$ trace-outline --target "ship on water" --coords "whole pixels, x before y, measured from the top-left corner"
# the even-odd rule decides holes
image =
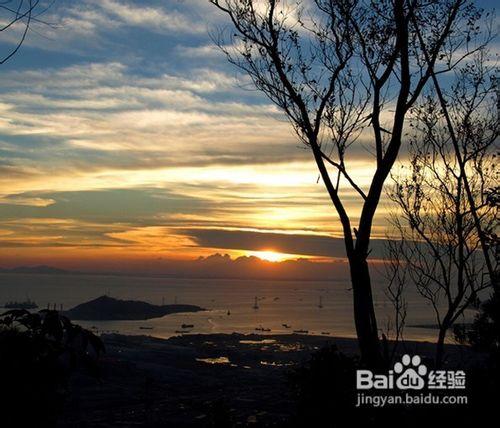
[[[11,301],[4,303],[4,307],[8,309],[37,309],[38,305],[33,301],[28,298],[24,301],[23,302]]]
[[[253,309],[255,310],[259,309],[258,300],[257,296],[255,296],[254,301]]]

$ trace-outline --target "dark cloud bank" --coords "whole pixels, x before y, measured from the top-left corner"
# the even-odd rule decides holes
[[[181,232],[194,240],[199,246],[209,248],[234,249],[236,250],[241,249],[252,251],[272,250],[276,252],[313,256],[340,258],[345,258],[345,248],[343,239],[323,235],[303,234],[292,234],[238,230],[210,229],[186,229]],[[374,239],[370,240],[371,258],[383,258],[387,241],[382,239]]]
[[[102,269],[88,267],[81,271],[59,269],[47,266],[0,268],[0,273],[9,274],[50,274],[54,275],[89,274],[97,274],[184,278],[256,279],[263,280],[330,281],[337,281],[344,282],[349,280],[349,273],[347,261],[341,259],[328,262],[321,262],[305,259],[298,259],[279,262],[269,262],[253,256],[245,256],[233,259],[228,255],[218,253],[205,257],[192,260],[157,259],[135,263],[114,261],[112,268]],[[376,277],[381,276],[381,269],[377,267],[372,270]]]

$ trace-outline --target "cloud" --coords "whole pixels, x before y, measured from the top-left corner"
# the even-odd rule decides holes
[[[109,0],[98,0],[93,3],[107,13],[109,17],[117,19],[124,25],[138,26],[152,31],[165,32],[200,33],[206,29],[202,26],[198,25],[183,14],[174,10],[167,11],[159,7],[143,6],[136,6],[129,2]]]
[[[90,0],[78,2],[59,2],[55,3],[48,0],[39,4],[36,13],[36,19],[32,20],[30,24],[32,30],[24,44],[44,50],[55,50],[60,51],[66,49],[71,45],[81,53],[90,48],[97,49],[109,44],[110,33],[127,32],[133,27],[145,32],[157,33],[163,35],[182,34],[186,35],[195,34],[199,35],[206,32],[206,24],[188,7],[179,8],[173,1],[167,1],[167,7],[163,7],[164,3],[154,5],[147,1]],[[9,44],[17,44],[24,29],[24,20],[2,33],[2,43]]]
[[[72,248],[75,254],[86,248],[114,248],[121,251],[173,257],[191,257],[215,250],[231,250],[233,254],[270,249],[291,254],[327,257],[345,257],[342,240],[325,235],[326,231],[339,237],[340,231],[332,219],[333,211],[320,188],[314,194],[306,193],[289,198],[279,187],[265,196],[260,195],[255,186],[242,184],[239,188],[222,186],[207,190],[206,185],[185,184],[171,185],[172,190],[157,188],[123,188],[100,190],[78,190],[59,192],[30,192],[6,195],[0,198],[0,220],[3,230],[9,232],[9,236],[2,239],[2,247]],[[322,201],[323,209],[319,209],[318,201]],[[375,251],[378,244],[374,239]],[[376,250],[372,255],[378,257]],[[47,186],[45,178],[42,183]]]
[[[39,207],[46,207],[51,205],[56,202],[52,199],[48,198],[32,197],[25,197],[21,195],[11,195],[0,199],[0,204],[5,204],[26,206]]]
[[[164,260],[163,263],[158,263],[155,270],[160,273],[172,276],[187,277],[220,278],[234,278],[280,280],[326,280],[345,281],[349,277],[347,264],[342,261],[319,263],[303,259],[291,260],[280,262],[268,262],[255,257],[244,257],[232,258],[228,255],[217,253],[207,257],[201,257],[193,261],[175,261]]]
[[[346,257],[343,239],[324,235],[312,234],[301,234],[275,233],[239,230],[203,229],[186,229],[181,232],[186,235],[191,237],[199,246],[211,248],[224,249],[233,249],[259,251],[265,251],[269,250],[289,254],[342,258]],[[372,258],[383,258],[385,240],[375,239],[371,241]]]
[[[288,124],[277,121],[279,115],[274,107],[267,104],[248,104],[228,96],[233,80],[223,73],[211,73],[204,69],[192,71],[191,76],[162,75],[154,77],[147,77],[133,73],[122,63],[74,65],[60,69],[31,70],[13,73],[6,72],[0,78],[0,87],[4,94],[0,109],[2,113],[0,147],[6,155],[7,163],[0,167],[7,171],[15,170],[16,175],[39,176],[50,170],[50,176],[65,175],[70,170],[81,179],[81,174],[103,177],[102,172],[111,173],[114,169],[117,175],[136,168],[138,176],[151,177],[154,169],[190,166],[201,168],[215,164],[254,164],[292,161],[307,158],[307,154],[294,148],[292,135]],[[5,189],[12,185],[10,176],[3,174]]]
[[[74,65],[63,70],[31,71],[20,74],[22,79],[13,86],[8,75],[0,82],[6,90],[1,107],[4,119],[0,126],[4,134],[0,147],[8,155],[9,163],[4,167],[13,170],[17,164],[17,174],[40,175],[50,169],[47,185],[51,185],[51,177],[68,174],[70,170],[78,181],[77,187],[81,189],[106,186],[105,177],[109,177],[108,187],[117,187],[113,182],[121,175],[126,174],[125,182],[138,186],[149,185],[154,178],[160,183],[175,177],[211,182],[207,190],[221,182],[228,184],[252,183],[267,187],[279,185],[285,187],[300,184],[314,185],[317,177],[309,153],[299,149],[289,125],[279,120],[280,116],[275,107],[268,104],[248,104],[225,98],[230,85],[223,75],[215,73],[213,82],[206,80],[204,88],[196,83],[199,75],[210,77],[205,71],[193,72],[194,78],[165,75],[155,78],[147,78],[132,74],[122,63]],[[366,181],[365,165],[362,161],[356,168],[357,176]],[[73,179],[69,178],[52,190],[64,190]],[[4,184],[12,185],[8,176],[3,176]],[[213,165],[230,165],[232,168],[214,168]],[[172,170],[191,166],[193,170]],[[13,191],[26,191],[30,188],[17,188]],[[267,172],[258,165],[269,165]]]
[[[129,222],[135,224],[141,224],[141,220],[145,217],[153,217],[158,214],[189,212],[196,212],[207,206],[207,202],[200,198],[187,197],[163,190],[145,189],[116,189],[112,190],[77,191],[71,192],[19,194],[6,196],[0,200],[0,218],[13,220],[17,218],[30,219],[43,218],[93,221],[104,224]]]
[[[220,48],[215,45],[216,44],[211,43],[206,45],[196,46],[189,46],[181,45],[176,48],[178,55],[184,57],[195,59],[200,58],[217,58],[224,59],[224,55]]]
[[[206,1],[148,1],[87,0],[80,2],[57,2],[43,17],[57,26],[37,26],[18,56],[3,67],[0,76],[0,219],[7,238],[1,240],[5,247],[30,249],[49,248],[54,257],[81,257],[104,248],[115,256],[204,255],[216,244],[222,248],[238,246],[229,235],[194,234],[193,230],[253,230],[280,235],[269,240],[295,252],[285,234],[315,235],[304,240],[300,250],[316,254],[337,253],[336,246],[319,234],[338,235],[340,226],[308,150],[300,145],[290,126],[278,109],[260,93],[248,90],[250,82],[235,71],[212,45],[205,28],[222,23],[220,13]],[[368,184],[371,159],[359,145],[347,161],[363,187]],[[341,181],[342,197],[356,222],[360,198]],[[243,235],[242,245],[253,248],[267,241]],[[0,47],[10,47],[16,37],[2,35]],[[374,225],[375,233],[382,237],[384,222],[379,216]]]
[[[332,282],[339,287],[345,287],[345,282],[349,276],[347,264],[343,261],[325,262],[316,262],[304,259],[290,260],[279,262],[268,262],[252,256],[233,258],[226,254],[222,255],[217,253],[206,257],[200,257],[194,260],[183,260],[164,258],[157,258],[152,260],[130,259],[125,262],[117,260],[86,259],[76,265],[70,260],[59,261],[58,266],[71,270],[77,270],[76,274],[85,272],[98,273],[138,274],[181,278],[214,278],[237,279],[324,281]],[[33,265],[38,264],[40,260],[47,261],[44,257],[28,261],[25,265],[32,265],[32,271],[46,271],[46,269],[41,270]],[[11,261],[2,260],[4,264],[0,268],[0,272],[10,273],[8,269],[3,266],[20,267],[19,263],[13,265]],[[16,278],[12,277],[10,281],[15,282]]]

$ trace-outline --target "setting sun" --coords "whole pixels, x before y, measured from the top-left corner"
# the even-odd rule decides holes
[[[266,261],[274,262],[278,262],[286,260],[291,258],[291,255],[270,250],[266,250],[262,251],[255,251],[250,253],[250,255],[254,256]]]

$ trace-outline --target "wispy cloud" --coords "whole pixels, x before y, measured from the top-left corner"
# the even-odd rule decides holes
[[[107,13],[111,20],[116,19],[123,25],[127,25],[138,26],[149,30],[168,33],[174,31],[184,33],[200,33],[205,31],[205,26],[198,23],[194,22],[183,14],[175,10],[166,10],[160,7],[143,6],[145,4],[138,3],[134,4],[129,2],[110,0],[98,0],[93,2],[96,7]]]

